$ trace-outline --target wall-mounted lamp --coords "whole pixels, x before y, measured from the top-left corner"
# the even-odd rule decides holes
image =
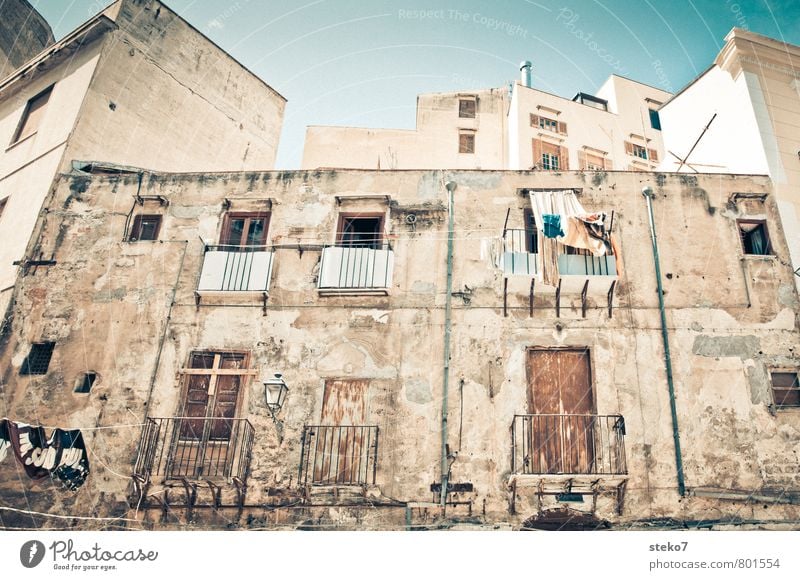
[[[265,401],[274,421],[278,422],[276,416],[280,411],[285,401],[288,391],[288,387],[286,383],[283,379],[283,375],[275,372],[274,377],[263,380],[264,388]]]

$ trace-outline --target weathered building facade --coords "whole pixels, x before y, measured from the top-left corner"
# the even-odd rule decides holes
[[[16,286],[12,318],[0,334],[0,415],[46,426],[82,427],[93,471],[76,493],[30,481],[6,462],[0,476],[3,527],[28,527],[52,523],[44,514],[84,516],[78,525],[105,528],[388,529],[481,526],[508,528],[581,526],[627,528],[686,525],[796,528],[800,519],[800,444],[798,299],[770,180],[763,176],[654,174],[633,172],[345,171],[168,174],[120,170],[115,175],[78,172],[61,176],[30,249],[50,264],[26,270]],[[614,253],[598,257],[558,247],[559,282],[554,287],[537,280],[541,239],[530,219],[533,201],[540,191],[576,196],[587,211],[608,213]],[[651,188],[665,305],[661,324],[646,188]],[[769,230],[770,247],[762,251],[740,233],[747,222]],[[281,407],[268,407],[264,380],[289,386]],[[670,373],[665,367],[663,331],[671,344]],[[440,493],[443,474],[448,482],[444,508]]]
[[[33,229],[58,171],[68,171],[74,160],[94,159],[163,171],[204,171],[273,169],[286,100],[167,7],[154,0],[119,0],[24,64],[0,76],[0,286],[0,313],[4,314],[17,272],[16,262],[37,260],[37,256],[24,254]]]

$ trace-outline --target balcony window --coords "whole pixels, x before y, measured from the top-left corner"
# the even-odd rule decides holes
[[[162,219],[160,215],[136,215],[134,220],[130,235],[128,239],[129,242],[146,241],[153,241],[158,240],[158,236],[160,229]]]
[[[269,289],[274,259],[274,252],[266,246],[267,232],[270,214],[265,212],[229,212],[224,219],[219,245],[205,245],[202,269],[198,286],[198,292],[254,292],[267,293]]]
[[[392,249],[383,239],[384,214],[360,214],[340,214],[336,243],[323,249],[318,280],[318,288],[322,291],[376,291],[385,293],[391,285],[394,258]]]

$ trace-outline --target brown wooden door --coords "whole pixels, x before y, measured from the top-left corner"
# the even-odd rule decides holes
[[[229,458],[229,447],[241,389],[246,370],[247,354],[240,353],[198,352],[191,355],[185,381],[184,393],[176,426],[176,438],[172,446],[171,476],[223,475]],[[240,370],[244,374],[235,374]]]
[[[324,389],[320,425],[317,432],[314,467],[313,482],[319,484],[364,484],[362,474],[366,468],[367,432],[363,427],[366,419],[366,393],[369,381],[360,379],[352,380],[335,379],[326,381]]]
[[[594,458],[594,432],[595,428],[594,405],[591,384],[589,350],[553,350],[535,349],[529,351],[528,364],[529,387],[528,392],[529,414],[528,425],[531,473],[592,473]]]

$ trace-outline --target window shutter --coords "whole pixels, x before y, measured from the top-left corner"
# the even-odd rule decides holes
[[[558,122],[558,132],[561,134],[567,135],[567,124],[564,122]]]
[[[625,153],[629,155],[633,155],[633,144],[630,142],[626,141],[624,142],[625,148]]]
[[[559,168],[564,171],[569,170],[569,155],[567,147],[559,147]]]
[[[542,144],[541,140],[535,139],[533,141],[533,156],[532,167],[540,169],[542,165]]]
[[[604,169],[607,170],[612,170],[613,168],[613,163],[611,159],[605,156],[604,161]]]
[[[586,155],[585,151],[579,149],[578,153],[578,157],[579,169],[583,170],[588,169],[588,163],[587,165]]]
[[[649,160],[653,162],[657,162],[658,160],[658,155],[657,150],[653,149],[648,149],[648,156]]]
[[[539,125],[539,116],[537,115],[531,114],[530,117],[531,126],[534,127],[538,127]]]

